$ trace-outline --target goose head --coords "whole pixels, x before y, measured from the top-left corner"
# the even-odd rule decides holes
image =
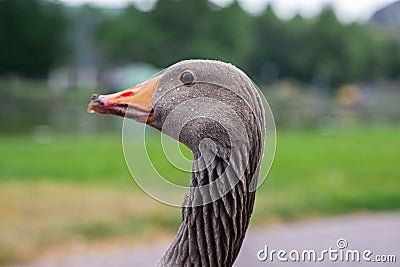
[[[87,111],[126,117],[147,124],[180,141],[192,150],[194,157],[190,191],[183,201],[182,222],[174,241],[159,263],[164,266],[231,266],[238,255],[253,209],[257,179],[263,151],[265,132],[264,108],[256,86],[246,74],[231,64],[218,61],[204,60],[186,60],[172,65],[156,76],[143,83],[114,94],[106,95],[93,95]]]

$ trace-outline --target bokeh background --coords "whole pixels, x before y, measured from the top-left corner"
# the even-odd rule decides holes
[[[253,9],[245,8],[250,1],[165,0],[153,1],[138,0],[127,4],[111,5],[78,4],[74,1],[19,0],[0,0],[0,265],[23,263],[46,257],[122,247],[172,238],[179,224],[180,210],[154,201],[137,187],[125,165],[121,142],[121,119],[87,114],[86,107],[92,93],[110,93],[143,81],[158,71],[180,60],[195,58],[217,59],[233,63],[242,69],[257,83],[269,102],[276,120],[278,139],[275,162],[268,178],[258,193],[252,225],[266,225],[275,223],[351,213],[400,209],[400,103],[400,1],[380,1],[365,17],[345,17],[346,13],[325,1],[312,13],[285,14],[285,8],[278,9],[277,1],[267,2]],[[154,131],[147,142],[148,149],[161,172],[188,183],[189,174],[175,170],[161,153],[160,135]],[[353,1],[368,6],[372,1]],[[137,168],[148,168],[138,161]],[[360,8],[355,3],[349,10]]]

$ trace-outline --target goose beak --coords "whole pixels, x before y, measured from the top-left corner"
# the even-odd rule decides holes
[[[143,83],[113,94],[105,95],[93,95],[87,109],[89,113],[110,114],[128,118],[145,123],[151,123],[154,119],[153,115],[152,100],[153,94],[160,80],[161,76],[157,76]]]

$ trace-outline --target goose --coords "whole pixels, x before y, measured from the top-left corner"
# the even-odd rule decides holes
[[[143,83],[113,94],[103,95],[92,95],[88,108],[90,113],[109,114],[124,117],[146,124],[174,138],[188,147],[193,152],[193,164],[189,191],[185,196],[182,203],[182,222],[172,243],[160,260],[158,266],[232,266],[237,258],[247,230],[254,205],[257,181],[264,150],[265,128],[265,109],[256,86],[246,74],[232,64],[213,60],[185,60],[172,65],[159,74]]]

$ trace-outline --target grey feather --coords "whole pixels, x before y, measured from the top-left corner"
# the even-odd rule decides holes
[[[193,151],[194,157],[190,191],[183,202],[182,215],[182,223],[174,240],[160,261],[160,266],[232,266],[240,250],[252,214],[255,197],[255,190],[250,190],[254,183],[254,177],[257,178],[262,155],[265,135],[265,126],[264,109],[258,92],[253,82],[240,70],[233,65],[217,61],[199,60],[188,60],[176,64],[165,70],[153,96],[154,120],[151,125],[187,145]],[[179,80],[179,74],[188,69],[195,75],[195,83],[189,87],[182,85]],[[223,196],[214,201],[206,201],[219,195]],[[194,116],[193,107],[199,116]],[[213,142],[201,142],[209,139]]]

